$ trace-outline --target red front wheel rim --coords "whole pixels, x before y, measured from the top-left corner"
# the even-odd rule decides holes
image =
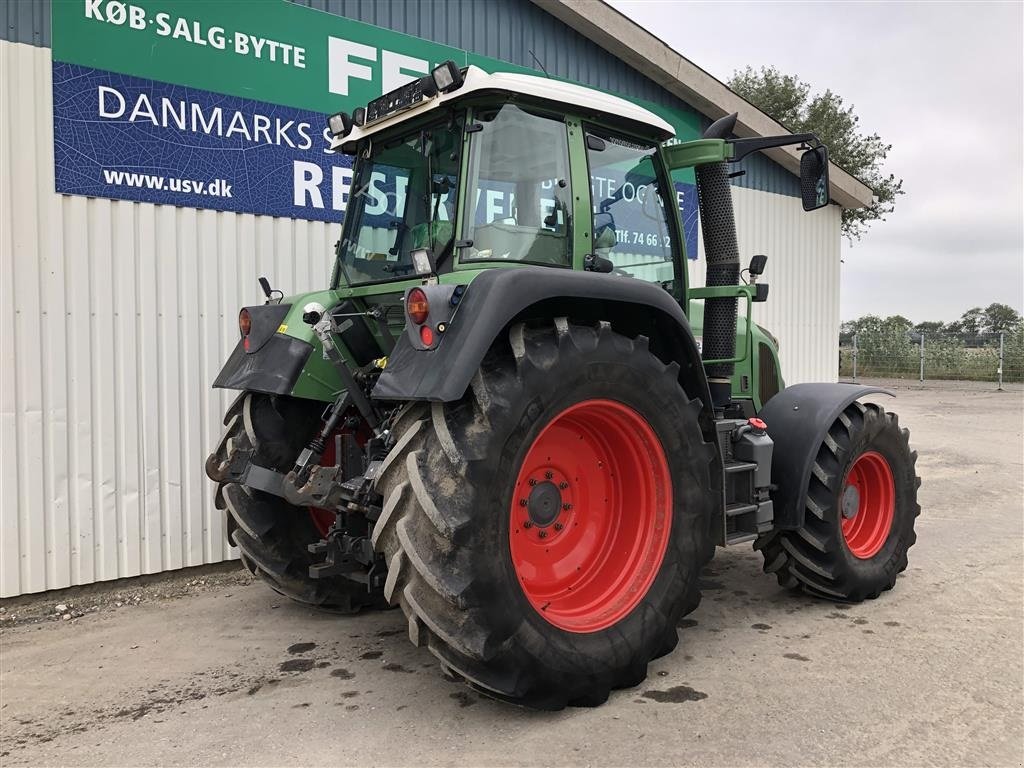
[[[575,404],[553,418],[531,444],[521,465],[512,494],[509,533],[511,561],[527,601],[550,623],[564,630],[581,633],[600,631],[618,622],[639,604],[657,576],[668,544],[672,513],[672,482],[663,446],[649,423],[637,411],[615,400],[593,399]]]
[[[895,513],[895,487],[891,467],[881,453],[870,451],[859,456],[847,474],[840,499],[842,533],[847,546],[851,553],[859,559],[869,559],[879,552],[889,537]]]

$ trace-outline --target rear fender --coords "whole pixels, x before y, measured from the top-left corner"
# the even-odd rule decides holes
[[[774,506],[774,529],[794,529],[803,526],[806,504],[806,493],[817,452],[831,426],[846,407],[867,394],[876,393],[894,396],[890,391],[877,387],[838,383],[811,383],[790,385],[771,398],[758,415],[767,424],[767,431],[774,443],[771,479],[778,488],[771,493]]]
[[[407,333],[400,337],[372,393],[378,400],[453,402],[462,398],[488,350],[517,321],[564,316],[578,322],[609,321],[618,333],[630,336],[644,335],[649,338],[651,351],[666,363],[678,363],[680,384],[689,397],[702,401],[707,426],[714,435],[709,391],[697,344],[681,307],[665,290],[650,283],[614,275],[536,267],[485,270],[469,284],[440,341],[431,349],[416,349]]]
[[[214,382],[213,387],[291,396],[332,402],[343,387],[331,364],[322,357],[320,344],[309,325],[302,321],[303,307],[310,302],[318,302],[331,309],[338,303],[338,296],[333,292],[318,292],[285,298],[280,304],[258,305],[247,307],[252,323],[247,351],[240,339]]]

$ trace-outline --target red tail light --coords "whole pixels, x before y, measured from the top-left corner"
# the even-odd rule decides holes
[[[418,325],[422,325],[427,319],[429,312],[429,303],[426,294],[420,288],[414,288],[408,293],[406,301],[406,310],[411,320]]]
[[[248,337],[251,330],[251,316],[247,309],[243,309],[240,311],[238,321],[239,329],[242,339],[244,349],[249,350],[249,339]]]
[[[424,324],[420,329],[420,337],[423,344],[428,347],[432,346],[434,339],[434,334],[431,328]]]

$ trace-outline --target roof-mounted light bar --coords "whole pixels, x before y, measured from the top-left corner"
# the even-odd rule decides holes
[[[464,75],[455,62],[450,60],[437,66],[430,74],[406,84],[369,102],[360,116],[360,108],[355,111],[356,125],[366,126],[416,106],[427,99],[435,97],[439,93],[448,93],[458,89],[464,82]]]

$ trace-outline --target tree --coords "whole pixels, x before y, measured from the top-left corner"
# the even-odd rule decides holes
[[[811,96],[810,85],[795,76],[782,73],[773,67],[762,67],[758,71],[749,66],[742,71],[735,71],[728,84],[731,89],[795,133],[814,132],[828,147],[831,160],[871,188],[875,198],[870,206],[856,209],[844,209],[842,213],[842,232],[851,241],[859,239],[873,221],[885,219],[894,210],[896,197],[903,194],[902,180],[883,172],[882,166],[891,148],[877,133],[866,135],[860,132],[853,105],[846,106],[841,96],[829,90]]]
[[[984,310],[979,307],[974,307],[964,312],[959,320],[954,321],[948,324],[947,329],[950,332],[971,335],[976,335],[984,330],[985,320]]]
[[[983,311],[984,321],[984,330],[993,333],[1011,333],[1022,325],[1022,317],[1016,310],[1006,304],[998,303],[992,303]]]
[[[917,333],[931,334],[941,332],[945,329],[945,324],[941,321],[925,321],[920,323],[915,324],[913,328]]]

